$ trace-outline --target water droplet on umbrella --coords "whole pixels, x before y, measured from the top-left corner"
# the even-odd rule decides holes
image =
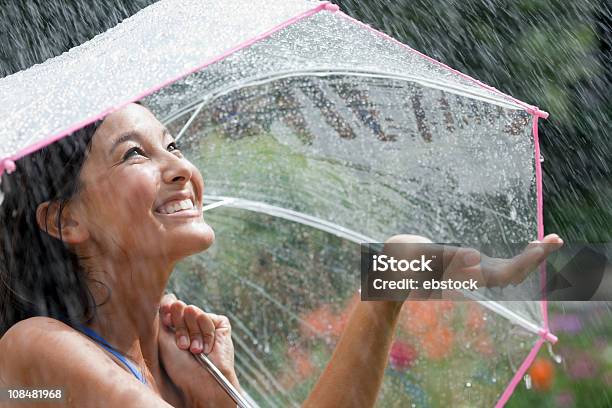
[[[530,375],[527,374],[524,376],[525,386],[528,390],[532,388],[532,381]]]
[[[548,352],[551,357],[557,364],[561,364],[563,360],[563,358],[561,355],[554,353],[553,348],[552,350],[552,345],[551,343],[547,343],[547,348]]]

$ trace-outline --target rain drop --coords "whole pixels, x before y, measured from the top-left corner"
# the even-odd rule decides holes
[[[528,390],[532,388],[532,381],[530,375],[527,374],[524,376],[525,386]]]
[[[551,357],[557,364],[561,364],[563,360],[562,356],[558,354],[554,353],[551,343],[547,343],[547,348],[548,352]]]

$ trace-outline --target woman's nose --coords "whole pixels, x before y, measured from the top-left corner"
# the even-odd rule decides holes
[[[171,153],[166,156],[163,167],[162,174],[164,182],[169,183],[185,183],[191,179],[192,175],[192,169],[187,160],[178,157]]]

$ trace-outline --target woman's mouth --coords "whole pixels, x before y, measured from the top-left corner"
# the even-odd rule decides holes
[[[185,199],[181,200],[177,200],[169,202],[157,208],[155,211],[160,214],[169,215],[181,213],[185,213],[189,212],[190,213],[194,211],[197,212],[197,210],[192,200],[190,199]]]

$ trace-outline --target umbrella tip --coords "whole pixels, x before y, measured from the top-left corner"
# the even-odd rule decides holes
[[[16,167],[15,162],[10,159],[6,158],[2,160],[0,160],[0,177],[6,169],[7,174],[10,174],[15,171]]]
[[[549,115],[549,113],[545,111],[541,110],[537,107],[533,107],[532,112],[529,112],[532,114],[540,118],[544,119],[548,119]]]
[[[558,340],[557,336],[556,336],[547,329],[541,329],[539,333],[540,336],[545,340],[552,344],[556,344],[558,341]]]
[[[333,13],[337,12],[339,10],[339,6],[335,4],[327,2],[326,3],[324,6],[324,9]]]

